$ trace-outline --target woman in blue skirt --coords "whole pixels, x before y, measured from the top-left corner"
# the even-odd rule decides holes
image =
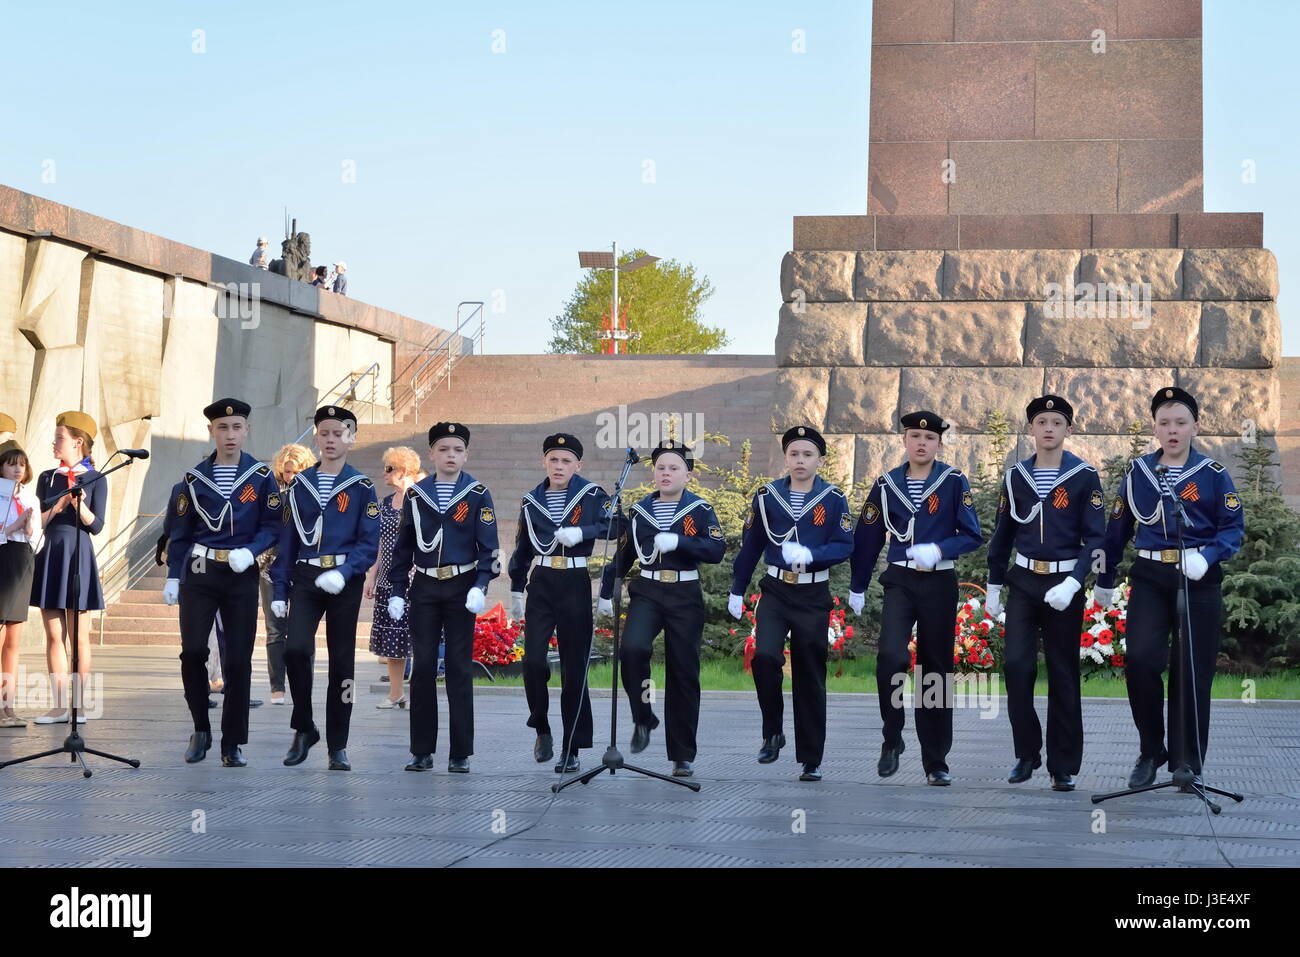
[[[63,723],[69,721],[68,659],[65,647],[71,624],[71,607],[81,612],[78,627],[79,641],[78,686],[84,690],[91,670],[89,611],[104,609],[102,590],[91,536],[99,533],[104,525],[108,500],[106,482],[98,481],[84,493],[79,504],[69,495],[42,511],[45,541],[36,557],[30,604],[41,608],[46,635],[46,656],[54,693],[51,710],[34,720],[38,724]],[[58,415],[52,451],[60,466],[40,474],[35,494],[41,502],[77,482],[86,483],[97,476],[91,454],[98,427],[88,414],[73,411]],[[80,558],[80,594],[70,603],[69,592],[78,535],[81,539]],[[78,700],[79,712],[85,702]],[[79,721],[86,720],[81,711]]]

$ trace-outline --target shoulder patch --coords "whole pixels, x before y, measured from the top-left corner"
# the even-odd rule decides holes
[[[1229,492],[1224,494],[1224,504],[1227,509],[1234,511],[1240,509],[1241,505],[1240,499],[1237,493],[1233,492]]]
[[[176,499],[175,509],[177,516],[183,516],[189,511],[189,496],[185,493],[180,493]]]
[[[374,488],[374,483],[368,478],[363,478],[357,483],[361,486],[367,488]]]
[[[770,489],[765,485],[760,487],[757,491],[757,495],[761,495],[760,496],[768,494]]]
[[[1122,496],[1116,495],[1111,508],[1111,515],[1113,518],[1117,518],[1123,515],[1126,507],[1125,502]]]
[[[876,523],[880,517],[880,509],[875,503],[868,501],[864,506],[861,514],[861,518],[864,523],[870,525]]]
[[[486,490],[486,486],[480,483],[473,486],[472,491],[478,494],[483,494]]]
[[[1210,460],[1208,467],[1217,472],[1221,472],[1225,471],[1225,466],[1224,466],[1216,460]]]
[[[831,492],[837,495],[842,498],[846,498],[845,493],[837,486],[831,486]]]
[[[377,519],[380,514],[380,509],[377,502],[372,501],[367,504],[366,510],[366,514],[369,519]]]
[[[270,469],[267,465],[263,464],[257,470],[256,474],[260,476],[264,477],[270,474]]]
[[[841,530],[847,532],[852,530],[852,519],[850,514],[846,511],[841,513],[839,523]]]
[[[964,492],[962,497],[963,505],[969,508],[973,508],[974,504],[973,495],[971,491],[968,490]]]
[[[744,523],[744,528],[748,529],[753,525],[754,517],[754,509],[752,505],[748,509]]]
[[[999,502],[997,510],[999,514],[1005,513],[1008,508],[1008,498],[1004,490],[999,498]]]
[[[272,509],[278,509],[281,505],[281,497],[279,491],[269,493],[267,497],[267,506]]]
[[[884,475],[878,477],[875,484],[883,486],[887,483]]]
[[[708,526],[708,533],[710,538],[715,540],[722,541],[725,537],[720,525],[713,524]]]
[[[490,525],[495,523],[495,516],[492,508],[488,507],[483,507],[480,511],[480,520],[483,524]]]
[[[1091,494],[1090,499],[1090,505],[1094,508],[1099,509],[1103,507],[1104,501],[1102,491],[1099,489],[1094,489]]]

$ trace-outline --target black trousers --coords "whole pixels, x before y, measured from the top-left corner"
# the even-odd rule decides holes
[[[315,581],[325,570],[301,561],[293,570],[288,621],[288,635],[284,657],[289,686],[293,701],[291,727],[296,731],[308,731],[314,727],[312,700],[313,663],[317,631],[321,618],[325,616],[328,665],[326,704],[326,741],[330,751],[347,747],[353,702],[356,692],[354,673],[357,622],[365,575],[354,575],[339,594],[331,595],[316,586]]]
[[[1015,756],[1019,759],[1038,759],[1043,745],[1042,728],[1033,702],[1039,644],[1041,639],[1048,671],[1047,742],[1047,768],[1050,774],[1078,775],[1083,753],[1083,726],[1081,709],[1079,647],[1085,596],[1082,588],[1064,611],[1056,611],[1042,599],[1048,590],[1066,579],[1067,573],[1038,575],[1017,565],[1008,574],[1005,607],[1004,675]]]
[[[269,682],[273,692],[285,692],[286,677],[284,656],[288,625],[287,618],[276,617],[271,610],[273,599],[273,587],[271,582],[265,578],[260,578],[259,582],[262,610],[267,632],[266,646]]]
[[[1168,751],[1171,770],[1185,764],[1199,774],[1207,748],[1210,720],[1211,690],[1221,638],[1222,606],[1222,568],[1216,562],[1199,582],[1189,582],[1191,633],[1186,635],[1186,618],[1179,623],[1177,600],[1181,585],[1176,566],[1137,557],[1130,570],[1131,590],[1127,612],[1126,639],[1126,680],[1131,711],[1139,733],[1141,756],[1159,758],[1164,752],[1164,694],[1162,676],[1167,666],[1170,670]],[[1189,672],[1187,679],[1192,700],[1184,700],[1179,684],[1190,660],[1195,677],[1194,687]],[[1170,636],[1178,622],[1180,656],[1171,655]],[[1200,748],[1195,747],[1198,733]]]
[[[561,709],[564,733],[559,751],[569,748],[572,752],[592,746],[593,725],[590,701],[585,681],[593,635],[593,615],[591,581],[586,568],[560,569],[539,566],[533,569],[527,591],[525,614],[525,655],[523,663],[523,677],[530,714],[527,724],[539,734],[550,734],[548,682],[551,672],[547,660],[552,633],[558,640],[562,680]]]
[[[884,592],[876,676],[885,743],[900,745],[906,718],[901,694],[911,662],[908,646],[915,625],[917,633],[917,669],[913,689],[916,730],[920,742],[922,763],[925,773],[949,770],[945,759],[952,745],[952,700],[950,695],[958,585],[954,568],[927,572],[891,564],[880,577]]]
[[[828,582],[788,584],[765,574],[760,585],[761,596],[756,614],[755,653],[752,662],[752,671],[762,716],[762,734],[765,739],[782,733],[784,702],[782,690],[785,640],[789,635],[796,750],[796,760],[802,763],[821,765],[826,735],[826,673],[828,621],[832,603]]]
[[[438,723],[437,672],[439,641],[445,641],[445,676],[450,728],[450,759],[467,758],[474,753],[473,684],[473,644],[476,615],[465,608],[466,595],[476,582],[477,570],[471,570],[443,581],[418,572],[410,586],[408,611],[414,661],[410,687],[410,748],[413,755],[433,754],[437,749]]]
[[[224,754],[248,741],[251,663],[258,613],[258,569],[254,566],[237,575],[226,563],[210,559],[192,558],[179,590],[179,620],[182,639],[181,666],[185,698],[197,732],[210,732],[207,664],[210,638],[216,614],[220,612],[225,634],[226,650],[222,664],[225,690],[222,711],[221,748]]]
[[[628,590],[630,600],[620,648],[623,687],[628,697],[634,723],[657,726],[658,721],[653,712],[649,685],[652,644],[660,630],[664,633],[666,692],[665,712],[667,757],[671,761],[695,761],[696,739],[700,701],[699,652],[706,612],[699,581],[671,583],[638,577],[629,581]]]

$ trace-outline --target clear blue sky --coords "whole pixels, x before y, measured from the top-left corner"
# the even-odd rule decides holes
[[[731,352],[770,352],[777,325],[779,261],[790,245],[793,214],[862,214],[866,207],[870,3],[866,1],[615,4],[575,3],[37,3],[0,2],[5,79],[0,101],[0,182],[233,258],[246,259],[259,233],[280,241],[285,205],[312,236],[315,261],[347,260],[354,296],[440,325],[448,322],[458,300],[504,298],[505,312],[489,315],[488,352],[542,352],[554,317],[580,277],[575,251],[618,242],[695,264],[718,287],[704,317],[729,331]],[[1265,212],[1265,243],[1279,255],[1283,291],[1300,272],[1300,201],[1295,184],[1300,68],[1292,45],[1300,30],[1300,4],[1286,0],[1205,0],[1205,208]],[[1300,354],[1300,320],[1286,318],[1283,295],[1285,353]],[[1241,183],[1241,160],[1256,160],[1257,182]],[[807,53],[791,52],[794,30],[804,30]],[[203,30],[206,53],[192,53],[193,30]],[[495,30],[504,30],[505,53],[493,53]],[[355,163],[356,182],[343,182],[344,161]],[[42,182],[45,161],[54,160],[55,182]],[[654,183],[643,182],[646,160],[654,164]]]

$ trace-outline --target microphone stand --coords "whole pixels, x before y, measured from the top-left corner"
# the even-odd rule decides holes
[[[71,692],[69,707],[70,732],[61,747],[2,762],[0,768],[58,754],[69,754],[71,763],[80,763],[84,779],[93,775],[83,756],[87,753],[136,767],[141,766],[138,759],[122,757],[88,747],[78,730],[78,702],[77,687],[80,683],[79,666],[79,628],[81,596],[80,578],[81,562],[81,545],[83,534],[80,511],[84,490],[102,480],[108,475],[132,464],[134,457],[128,457],[126,461],[97,475],[89,481],[83,483],[80,479],[63,491],[48,497],[41,504],[43,510],[50,508],[65,496],[72,496],[76,519],[76,526],[70,582],[66,600],[71,619],[70,633],[72,645],[72,653],[69,682]]]
[[[597,775],[607,771],[613,776],[617,770],[626,770],[685,787],[697,793],[701,787],[699,783],[670,776],[627,764],[617,746],[617,726],[621,624],[621,598],[623,579],[618,576],[618,550],[616,546],[614,555],[613,610],[613,668],[610,727],[610,743],[602,758],[601,764],[574,777],[552,785],[552,791],[556,793],[575,783],[586,784]],[[640,460],[634,450],[629,448],[622,472],[613,494],[614,505],[606,531],[606,542],[616,517],[621,530],[624,519],[621,503],[621,494],[631,469]],[[566,747],[565,761],[569,752]]]
[[[1177,568],[1179,588],[1176,598],[1176,617],[1173,625],[1171,643],[1175,660],[1178,664],[1177,684],[1181,701],[1180,714],[1170,714],[1170,724],[1177,719],[1186,728],[1185,714],[1190,706],[1192,713],[1193,740],[1197,755],[1201,755],[1198,706],[1195,696],[1195,678],[1189,605],[1189,583],[1185,568],[1184,528],[1189,522],[1182,502],[1175,494],[1167,479],[1168,466],[1159,465],[1156,469],[1162,488],[1162,498],[1167,496],[1173,504],[1180,559]],[[1245,800],[1242,794],[1212,787],[1196,781],[1195,774],[1188,764],[1185,749],[1179,767],[1173,770],[1170,781],[1091,797],[1091,803],[1097,804],[1112,798],[1173,787],[1195,795],[1204,802],[1215,815],[1221,814],[1222,807],[1208,796],[1207,792],[1231,798],[1237,804]],[[1186,749],[1187,736],[1184,732],[1181,736]],[[1189,690],[1189,673],[1192,686]]]

